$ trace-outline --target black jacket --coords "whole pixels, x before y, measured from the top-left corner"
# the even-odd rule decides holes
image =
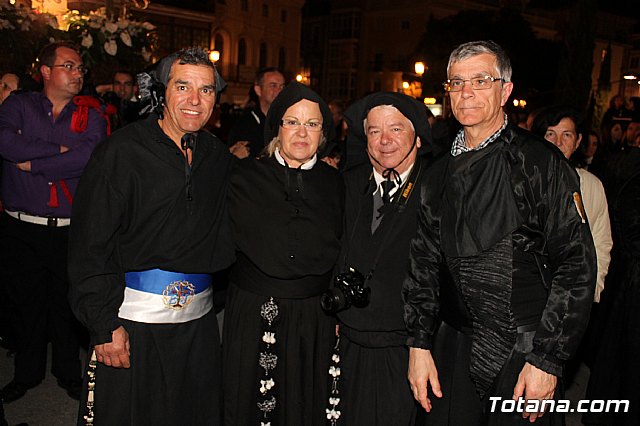
[[[359,333],[360,337],[367,338],[368,342],[361,343],[371,346],[403,345],[406,340],[406,329],[403,317],[402,284],[409,266],[408,256],[410,243],[415,234],[421,187],[426,184],[424,179],[426,166],[426,161],[418,157],[414,166],[420,173],[406,204],[392,203],[376,230],[371,235],[371,224],[373,217],[373,194],[376,189],[371,164],[362,165],[345,172],[346,196],[345,221],[345,231],[343,239],[343,248],[339,259],[338,272],[345,272],[348,267],[353,267],[366,276],[372,274],[366,285],[371,289],[370,303],[364,308],[352,307],[338,314],[340,320],[343,324]],[[393,332],[386,336],[382,332]],[[377,256],[379,261],[374,265]],[[395,196],[394,201],[400,201]]]
[[[540,262],[540,279],[547,289],[547,303],[540,315],[532,353],[527,355],[527,361],[547,372],[561,376],[562,364],[575,353],[587,323],[595,287],[596,269],[595,251],[588,224],[578,211],[581,205],[579,180],[575,171],[556,148],[527,132],[511,125],[502,132],[498,139],[482,150],[464,153],[456,157],[447,154],[428,171],[430,185],[424,186],[419,214],[417,236],[411,246],[409,275],[404,283],[403,294],[405,319],[409,332],[408,345],[430,350],[440,308],[438,269],[446,258],[472,256],[492,246],[510,233],[515,248],[534,255]]]

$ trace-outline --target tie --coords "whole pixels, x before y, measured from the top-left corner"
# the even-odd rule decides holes
[[[372,220],[371,229],[372,235],[380,224],[382,220],[384,214],[385,206],[389,205],[391,201],[390,192],[395,188],[396,184],[394,181],[386,180],[381,182],[381,191],[377,191],[373,196],[373,216]]]
[[[386,180],[381,182],[383,204],[387,204],[391,202],[391,198],[390,194],[393,189],[395,188],[396,184],[394,181],[390,180]]]

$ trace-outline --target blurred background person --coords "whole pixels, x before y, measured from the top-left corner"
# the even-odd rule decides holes
[[[274,100],[283,89],[285,85],[285,78],[283,72],[275,67],[260,69],[256,75],[253,89],[257,97],[257,101],[255,105],[245,112],[234,124],[229,133],[227,143],[232,154],[239,158],[245,158],[250,155],[254,157],[259,156],[267,142],[263,141],[264,135],[265,119],[271,105]]]
[[[114,73],[111,85],[100,85],[96,87],[96,91],[102,96],[103,100],[117,108],[117,113],[112,122],[112,131],[121,128],[141,118],[140,115],[140,104],[137,99],[136,94],[137,85],[134,73],[127,70],[119,70]]]
[[[19,78],[16,74],[10,73],[4,73],[0,79],[0,104],[2,104],[7,97],[14,91],[18,89],[19,83]]]

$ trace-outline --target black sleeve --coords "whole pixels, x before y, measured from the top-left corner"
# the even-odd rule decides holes
[[[70,286],[69,299],[71,308],[76,316],[89,330],[92,345],[111,342],[111,332],[121,325],[118,318],[118,311],[124,296],[124,276],[117,251],[117,232],[120,226],[124,205],[124,197],[113,188],[98,159],[95,155],[88,164],[78,186],[74,199],[69,240],[69,270]]]
[[[572,357],[578,347],[587,325],[594,295],[597,265],[594,245],[581,201],[579,179],[574,169],[563,159],[552,157],[547,170],[547,175],[544,179],[543,198],[539,210],[542,216],[550,270],[552,278],[547,302],[534,338],[533,350],[525,359],[538,368],[557,376],[562,376],[562,364]]]
[[[421,187],[421,194],[417,223],[417,233],[410,246],[410,265],[408,274],[403,283],[402,298],[404,305],[404,318],[408,333],[407,346],[428,349],[432,349],[432,337],[438,324],[437,319],[439,308],[439,271],[442,260],[442,255],[440,249],[440,222],[434,197],[440,192],[434,190],[436,186],[428,177]]]

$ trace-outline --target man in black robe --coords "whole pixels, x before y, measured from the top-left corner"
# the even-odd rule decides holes
[[[418,156],[430,145],[431,137],[425,106],[405,95],[397,93],[374,93],[355,104],[345,113],[349,124],[349,143],[354,143],[354,139],[366,146],[370,162],[345,172],[346,195],[345,228],[342,251],[338,267],[342,273],[353,267],[367,278],[364,285],[372,290],[367,306],[352,306],[338,313],[340,341],[340,403],[333,409],[341,412],[340,424],[357,425],[374,424],[413,425],[417,408],[406,379],[408,353],[401,295],[402,283],[408,267],[409,244],[415,234],[417,211],[425,167],[425,159]]]
[[[492,42],[479,41],[460,45],[450,56],[446,89],[450,95],[453,113],[463,127],[454,141],[451,152],[429,169],[427,186],[423,187],[416,239],[412,241],[410,255],[411,267],[403,289],[405,319],[410,337],[409,379],[414,396],[428,412],[429,425],[524,424],[535,421],[544,424],[559,424],[564,419],[547,405],[543,409],[541,401],[558,398],[564,362],[575,353],[587,324],[595,286],[596,270],[595,251],[581,201],[579,180],[575,171],[555,147],[508,122],[503,109],[513,88],[509,59],[501,47]],[[453,280],[440,282],[440,265]],[[443,321],[434,338],[439,318]]]
[[[234,258],[225,201],[232,158],[224,144],[210,133],[201,130],[212,113],[216,97],[223,83],[203,48],[189,48],[167,56],[150,74],[140,74],[142,97],[150,99],[153,112],[147,119],[133,123],[115,134],[96,149],[82,176],[73,207],[74,225],[71,230],[69,272],[71,280],[70,301],[75,314],[89,330],[97,364],[90,372],[84,401],[88,410],[81,410],[80,423],[84,424],[83,415],[102,425],[188,425],[221,424],[220,343],[216,316],[212,309],[212,282],[209,274],[229,266]]]

